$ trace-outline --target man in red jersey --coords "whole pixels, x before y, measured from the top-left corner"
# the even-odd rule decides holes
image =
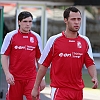
[[[24,11],[19,14],[18,19],[19,29],[10,32],[6,35],[2,45],[1,52],[1,61],[2,65],[6,78],[6,80],[8,84],[9,88],[7,93],[7,97],[6,100],[23,100],[23,95],[25,95],[27,100],[32,100],[31,92],[35,81],[37,72],[35,67],[38,66],[38,59],[40,58],[42,50],[42,44],[41,37],[36,33],[32,31],[31,30],[33,17],[31,13],[27,11]],[[45,80],[43,79],[39,87],[40,87],[38,91],[38,92],[44,89],[45,85]],[[39,95],[37,99],[38,100],[40,100]],[[37,61],[37,65],[36,64]]]
[[[75,7],[70,7],[65,10],[63,15],[64,17],[64,21],[66,25],[66,30],[54,36],[51,36],[47,42],[47,43],[39,60],[40,66],[37,75],[33,90],[32,91],[31,95],[32,93],[33,100],[37,97],[38,93],[38,89],[41,81],[47,70],[48,66],[51,66],[50,73],[50,77],[51,83],[50,81],[51,91],[51,100],[82,100],[83,98],[83,93],[84,83],[82,77],[82,69],[84,64],[85,64],[90,75],[92,79],[91,79],[94,84],[92,88],[95,89],[98,87],[98,83],[96,67],[93,59],[91,47],[89,39],[85,36],[80,35],[78,32],[79,29],[81,24],[81,12]]]

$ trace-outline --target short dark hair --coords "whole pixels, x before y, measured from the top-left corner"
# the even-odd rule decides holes
[[[26,18],[29,17],[31,17],[33,20],[33,17],[31,13],[27,11],[22,11],[24,12],[20,12],[20,14],[18,16],[18,20],[21,21]]]
[[[75,8],[77,7],[72,6],[70,7],[69,7],[66,9],[65,10],[63,14],[63,17],[67,19],[68,19],[70,12],[70,11],[75,12],[79,12],[81,15],[81,11],[80,13],[79,9]]]

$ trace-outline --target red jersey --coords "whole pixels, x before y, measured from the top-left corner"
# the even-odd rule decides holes
[[[40,58],[39,63],[45,66],[46,67],[51,67],[50,74],[51,83],[51,87],[60,88],[72,88],[80,90],[81,89],[85,86],[84,85],[82,78],[82,69],[84,64],[88,67],[95,64],[93,59],[91,47],[89,39],[86,36],[78,35],[77,38],[71,39],[73,38],[67,38],[64,34],[64,32],[63,32],[59,34],[51,37],[50,38],[47,42],[47,43],[43,51],[43,53]]]
[[[2,45],[1,51],[1,55],[2,54],[9,56],[9,70],[14,76],[15,80],[19,80],[26,79],[34,78],[35,80],[36,76],[36,59],[39,59],[41,54],[42,48],[42,44],[41,44],[42,42],[40,36],[36,33],[32,31],[30,31],[30,32],[26,34],[27,33],[22,33],[18,30],[15,30],[11,32],[6,34],[4,41]]]

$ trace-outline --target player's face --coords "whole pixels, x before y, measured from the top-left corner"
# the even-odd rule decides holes
[[[24,33],[28,33],[30,30],[32,26],[32,18],[30,17],[28,17],[26,18],[21,21],[19,21],[20,29],[20,31]]]
[[[81,23],[81,16],[79,12],[70,12],[70,15],[69,15],[66,25],[67,23],[67,27],[69,31],[76,32],[79,30]]]

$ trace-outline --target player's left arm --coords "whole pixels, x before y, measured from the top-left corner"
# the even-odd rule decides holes
[[[92,79],[90,80],[94,83],[92,87],[94,89],[98,88],[98,84],[97,73],[96,66],[94,65],[92,65],[87,68],[90,76],[91,76]]]
[[[85,57],[85,64],[88,70],[88,72],[91,77],[91,81],[94,83],[92,88],[95,89],[98,87],[98,81],[97,76],[97,72],[95,64],[93,57],[92,49],[90,41],[88,37],[85,37],[85,41],[86,39],[88,46],[87,44],[87,48],[86,52],[87,50]]]

